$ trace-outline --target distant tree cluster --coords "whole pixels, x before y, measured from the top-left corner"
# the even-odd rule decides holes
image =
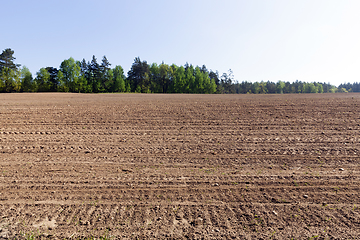
[[[268,81],[267,82],[261,81],[263,82],[254,82],[256,83],[246,82],[238,83],[234,84],[234,89],[236,93],[247,93],[262,94],[271,93],[269,94],[282,93],[333,93],[337,92],[337,88],[327,83],[311,83],[303,82],[296,80],[294,83],[279,81],[276,83]]]
[[[145,61],[141,61],[139,57],[135,58],[134,62],[125,77],[123,67],[119,66],[112,68],[110,63],[104,55],[100,64],[94,55],[90,63],[85,60],[77,61],[72,58],[63,61],[58,69],[53,67],[41,68],[37,73],[34,79],[28,68],[14,63],[14,51],[9,48],[4,50],[0,56],[0,92],[70,92],[93,93],[122,92],[153,93],[192,93],[211,94],[215,93],[226,94],[253,94],[298,93],[360,92],[360,83],[346,84],[342,84],[336,87],[327,83],[321,83],[317,82],[311,83],[302,82],[297,80],[294,83],[279,81],[275,83],[270,81],[252,82],[244,81],[240,83],[235,81],[231,70],[219,76],[218,72],[209,71],[204,64],[202,67],[192,65],[187,63],[183,66],[178,66],[174,64],[170,65],[163,63],[159,65],[155,63],[149,64]]]

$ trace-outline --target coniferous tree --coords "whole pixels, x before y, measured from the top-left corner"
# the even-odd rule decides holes
[[[82,92],[89,93],[93,91],[92,86],[90,83],[90,75],[91,77],[90,71],[91,67],[89,61],[88,64],[84,58],[79,64],[80,66],[80,82],[81,82],[83,86],[82,88]]]
[[[219,75],[218,71],[214,72],[211,70],[210,69],[209,78],[214,80],[216,85],[219,85],[220,79],[219,80]]]
[[[80,70],[82,75],[86,75],[86,74],[88,71],[88,65],[90,64],[87,64],[85,59],[83,57],[83,59],[80,64]]]
[[[38,71],[35,79],[33,80],[31,73],[26,67],[18,70],[18,65],[14,63],[13,51],[6,48],[0,56],[0,92],[55,91],[88,92],[141,92],[146,93],[150,92],[165,93],[250,93],[258,94],[275,93],[311,93],[344,92],[360,92],[360,83],[344,83],[339,85],[338,88],[328,83],[320,83],[316,82],[310,83],[302,82],[297,80],[293,83],[280,81],[275,83],[270,81],[252,82],[244,81],[240,83],[235,81],[231,69],[228,73],[224,73],[220,79],[218,72],[208,71],[205,65],[201,67],[192,65],[188,63],[179,67],[175,64],[169,65],[163,62],[159,66],[155,63],[150,65],[145,61],[141,61],[139,57],[136,57],[126,79],[122,66],[117,66],[113,69],[110,68],[111,65],[105,55],[100,66],[94,55],[91,62],[86,63],[85,58],[80,62],[70,58],[62,62],[59,70],[52,67],[42,68]]]
[[[202,73],[209,73],[205,65],[202,65],[201,69],[200,69]]]
[[[17,68],[21,65],[19,64],[15,64],[14,61],[17,58],[13,57],[14,51],[9,48],[8,48],[4,50],[3,51],[0,55],[0,70],[5,67],[9,68],[13,70],[17,70]]]
[[[18,68],[21,64],[15,64],[14,61],[16,59],[13,55],[14,51],[9,48],[6,48],[0,55],[0,91],[5,92],[17,92],[21,91],[21,87],[20,72],[19,72]]]
[[[268,91],[268,93],[275,94],[276,92],[276,84],[273,82],[267,81],[266,86],[266,87]]]
[[[355,82],[353,85],[352,90],[353,88],[353,92],[360,92],[360,83],[359,82]]]
[[[138,92],[142,90],[142,87],[147,87],[146,85],[147,83],[145,82],[146,78],[144,77],[146,77],[145,73],[147,73],[147,78],[150,79],[149,76],[150,71],[149,70],[149,66],[146,61],[141,61],[139,57],[136,57],[132,66],[128,73],[128,77],[129,83],[131,87],[131,91],[135,92],[136,91]]]
[[[91,85],[92,89],[92,92],[96,93],[100,92],[101,88],[101,82],[100,84],[101,75],[100,66],[97,62],[97,60],[94,54],[91,62],[89,66],[89,82],[87,82]]]
[[[102,62],[100,66],[99,65],[100,71],[100,85],[101,87],[100,92],[106,92],[111,91],[111,87],[113,86],[113,73],[111,69],[110,68],[111,65],[106,56],[103,56]]]

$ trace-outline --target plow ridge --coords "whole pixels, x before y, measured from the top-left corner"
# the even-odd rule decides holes
[[[359,119],[360,94],[330,94],[316,95],[316,101],[309,95],[280,95],[275,97],[266,95],[160,95],[152,94],[129,98],[126,94],[52,94],[24,94],[0,95],[0,133],[0,238],[23,238],[25,233],[36,233],[39,237],[55,239],[110,236],[116,239],[268,239],[308,239],[312,237],[323,239],[360,239],[360,214]]]

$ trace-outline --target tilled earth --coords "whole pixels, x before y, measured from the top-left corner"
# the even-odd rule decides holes
[[[360,167],[359,162],[360,94],[240,95],[73,94],[59,93],[25,94],[0,94],[0,238],[24,238],[35,237],[57,239],[69,238],[104,237],[115,239],[185,239],[349,239],[360,239]]]

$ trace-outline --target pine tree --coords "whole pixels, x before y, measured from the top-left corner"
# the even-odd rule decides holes
[[[131,88],[132,91],[141,91],[142,86],[143,87],[147,88],[149,83],[146,83],[146,77],[145,73],[147,73],[149,77],[150,70],[149,72],[149,66],[146,61],[141,62],[140,58],[136,57],[132,66],[128,73],[128,80],[130,84]],[[140,90],[139,89],[140,86]]]
[[[13,61],[17,58],[13,57],[14,51],[9,48],[8,48],[4,50],[3,51],[1,55],[0,53],[0,71],[5,67],[9,68],[13,70],[17,70],[17,68],[21,65],[19,64],[15,64]]]
[[[110,68],[111,64],[110,63],[107,59],[106,56],[103,56],[102,62],[100,66],[101,86],[101,92],[110,92],[113,85],[113,73],[111,69]]]
[[[91,62],[89,66],[89,79],[88,83],[90,84],[92,88],[92,92],[96,93],[100,92],[100,66],[97,62],[97,60],[94,54]]]

